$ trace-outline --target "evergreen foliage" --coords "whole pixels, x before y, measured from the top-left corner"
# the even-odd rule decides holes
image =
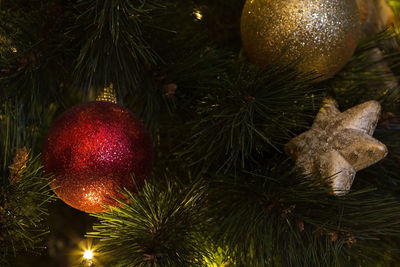
[[[378,192],[372,188],[365,188],[357,190],[343,197],[335,197],[321,187],[321,182],[313,181],[289,171],[294,167],[285,162],[281,164],[274,164],[267,167],[264,173],[242,173],[235,179],[227,177],[222,177],[212,182],[209,193],[211,217],[218,230],[213,232],[215,240],[219,241],[220,246],[229,248],[228,253],[238,265],[251,266],[267,266],[271,265],[296,266],[351,266],[380,258],[384,250],[379,244],[385,243],[388,236],[396,236],[400,230],[398,223],[399,206],[395,198]],[[395,253],[393,257],[397,260]]]
[[[147,183],[142,192],[135,196],[127,191],[125,195],[129,204],[121,203],[122,207],[110,207],[110,211],[92,215],[100,219],[100,224],[94,225],[94,233],[89,233],[89,237],[99,238],[103,242],[98,252],[103,253],[105,264],[110,266],[203,266],[208,252],[200,245],[204,240],[204,210],[204,197],[205,191],[203,183],[197,182],[183,186],[176,178],[167,177],[156,184]]]
[[[48,184],[48,179],[43,177],[41,169],[41,161],[39,155],[31,153],[31,148],[26,149],[24,146],[29,145],[31,140],[35,138],[34,128],[29,127],[24,120],[22,112],[22,108],[18,105],[13,105],[9,103],[5,103],[1,106],[0,113],[1,118],[0,125],[0,140],[1,147],[0,154],[2,161],[0,169],[0,262],[1,266],[14,266],[14,257],[21,253],[31,252],[43,246],[41,242],[48,228],[43,222],[48,214],[45,204],[54,199],[54,195],[50,191]]]
[[[39,246],[48,226],[42,225],[44,217],[60,211],[46,209],[44,204],[54,198],[41,171],[40,150],[46,132],[56,115],[81,102],[94,100],[98,92],[113,83],[119,102],[139,115],[145,122],[153,136],[156,159],[152,176],[140,193],[124,191],[126,199],[105,213],[91,214],[97,221],[87,235],[99,240],[98,258],[106,266],[246,266],[387,266],[400,260],[398,255],[400,224],[399,186],[400,134],[398,122],[400,57],[398,29],[390,29],[363,40],[348,65],[332,79],[316,83],[314,73],[299,73],[277,61],[273,65],[261,67],[253,65],[242,52],[239,29],[243,0],[207,0],[193,1],[171,0],[48,0],[0,1],[0,155],[1,159],[0,208],[0,265],[14,264],[16,257]],[[374,136],[387,145],[390,153],[387,158],[375,165],[358,172],[350,194],[342,197],[333,197],[325,187],[326,181],[315,181],[293,171],[293,162],[283,154],[283,144],[310,127],[322,101],[325,96],[334,96],[343,110],[373,98],[383,105],[383,114]],[[30,152],[21,178],[13,184],[10,179],[10,166],[17,151],[26,145]],[[391,0],[397,15],[400,8],[399,0]]]
[[[313,81],[312,75],[300,75],[286,66],[273,65],[265,69],[260,69],[247,63],[238,63],[239,66],[233,66],[233,70],[228,71],[220,77],[221,83],[220,87],[216,87],[200,100],[197,106],[197,115],[187,124],[187,128],[192,128],[191,135],[187,142],[188,146],[182,149],[183,156],[192,165],[200,165],[202,170],[207,171],[211,164],[218,171],[233,167],[245,168],[245,162],[254,160],[258,153],[273,150],[281,152],[281,146],[291,138],[295,130],[305,129],[319,103],[318,91],[309,84]]]

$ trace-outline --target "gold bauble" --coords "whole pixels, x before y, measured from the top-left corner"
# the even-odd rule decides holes
[[[346,64],[353,54],[361,34],[361,24],[357,5],[355,0],[247,0],[244,7],[241,20],[241,32],[244,49],[252,61],[261,65],[267,65],[280,58],[284,64],[290,64],[299,61],[295,68],[302,72],[315,72],[321,76],[320,80],[328,78],[334,75]]]

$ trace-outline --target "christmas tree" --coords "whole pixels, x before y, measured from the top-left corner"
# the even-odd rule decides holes
[[[0,201],[0,266],[395,266],[400,260],[400,126],[398,121],[400,92],[400,35],[398,27],[400,0],[205,0],[191,1],[169,0],[46,0],[0,1],[0,154],[1,160]]]

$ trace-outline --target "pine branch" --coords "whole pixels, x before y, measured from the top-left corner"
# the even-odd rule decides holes
[[[129,203],[121,203],[122,207],[109,207],[111,211],[92,215],[100,219],[100,224],[94,225],[94,231],[87,236],[101,239],[99,253],[110,266],[202,266],[208,253],[198,245],[202,243],[201,224],[204,223],[203,211],[204,205],[204,186],[200,182],[183,187],[176,178],[165,177],[165,181],[155,184],[147,183],[142,192],[135,196],[128,192],[125,193]]]
[[[228,54],[210,47],[199,47],[198,42],[202,40],[200,36],[196,36],[196,40],[174,40],[176,47],[180,49],[179,53],[175,51],[166,56],[167,62],[158,66],[158,70],[154,73],[150,73],[144,74],[145,79],[143,81],[137,95],[126,99],[127,104],[145,121],[147,126],[155,136],[161,133],[159,127],[164,127],[165,132],[170,132],[177,128],[178,131],[175,136],[183,134],[179,130],[179,126],[191,118],[195,115],[194,107],[198,98],[202,96],[206,91],[220,83],[218,76],[226,70],[228,64],[232,62],[232,56]],[[174,120],[178,128],[169,127]],[[188,48],[182,48],[181,42],[185,42]]]
[[[63,32],[60,28],[62,23],[65,23],[65,18],[69,12],[68,5],[62,6],[56,1],[30,1],[18,0],[16,1],[7,1],[2,7],[0,19],[0,38],[5,46],[1,48],[0,65],[0,83],[1,87],[0,96],[3,100],[10,99],[18,99],[23,103],[24,109],[27,118],[33,118],[39,121],[42,118],[44,110],[42,105],[50,105],[53,101],[62,102],[66,87],[60,86],[61,77],[65,77],[68,72],[69,65],[64,64],[63,59],[68,57],[69,48],[61,52],[59,45],[58,40],[62,39]]]
[[[365,260],[376,263],[382,260],[381,256],[385,249],[379,246],[385,243],[388,237],[399,242],[397,237],[400,231],[400,209],[397,200],[390,195],[381,193],[372,189],[354,190],[348,195],[344,197],[334,197],[320,185],[325,181],[312,181],[301,177],[289,171],[292,167],[286,163],[270,166],[264,175],[247,173],[243,173],[234,177],[222,177],[211,184],[208,203],[215,230],[212,234],[218,245],[223,248],[227,247],[234,264],[252,266],[276,265],[293,266],[352,266]]]
[[[215,84],[219,84],[218,77],[232,61],[233,55],[223,50],[218,50],[208,38],[206,31],[202,28],[201,23],[195,16],[193,12],[195,10],[191,2],[183,1],[176,1],[168,5],[164,11],[167,15],[159,16],[160,24],[169,30],[154,32],[150,32],[152,46],[158,55],[162,55],[162,60],[142,74],[142,79],[134,95],[126,95],[124,103],[141,116],[154,136],[160,133],[159,128],[163,122],[174,120],[186,120],[191,117],[196,98],[203,93],[205,89],[213,88]]]
[[[147,32],[149,27],[154,27],[154,18],[165,9],[165,5],[163,1],[155,0],[150,1],[136,0],[138,1],[80,0],[76,7],[76,25],[69,33],[72,39],[78,42],[80,51],[74,72],[74,76],[79,86],[83,89],[88,89],[92,87],[96,90],[100,90],[112,82],[121,96],[122,90],[127,90],[134,93],[138,87],[142,73],[152,65],[160,61],[159,57],[147,41]],[[81,31],[85,28],[85,32]]]
[[[40,156],[34,154],[30,149],[26,149],[25,146],[33,147],[31,142],[36,143],[40,134],[40,130],[34,132],[34,129],[24,117],[21,105],[13,105],[6,102],[1,106],[0,113],[0,155],[2,162],[0,169],[1,180],[0,193],[0,262],[10,264],[14,261],[13,257],[27,251],[33,251],[41,246],[40,242],[47,231],[46,227],[42,223],[44,219],[48,214],[45,204],[54,199],[54,196],[48,186],[48,180],[42,176]]]
[[[310,84],[312,80],[311,75],[301,75],[286,67],[275,65],[263,69],[244,63],[233,66],[232,70],[221,76],[221,85],[209,91],[207,96],[202,99],[197,108],[197,116],[185,126],[192,129],[190,138],[185,146],[177,154],[194,166],[199,166],[204,171],[211,167],[218,170],[226,170],[233,166],[244,167],[245,163],[254,159],[254,155],[266,151],[281,151],[281,146],[293,136],[293,132],[308,126],[316,109],[319,105],[319,99],[318,90],[313,89]]]
[[[400,58],[400,52],[398,48],[393,50],[391,47],[399,35],[389,28],[389,30],[379,33],[361,42],[351,60],[343,70],[332,80],[322,84],[330,88],[343,109],[348,108],[369,100],[374,99],[382,102],[384,109],[391,110],[396,107],[400,95],[398,82],[400,77],[398,73]]]
[[[378,128],[375,132],[375,136],[388,147],[389,155],[380,162],[368,168],[357,174],[359,178],[355,182],[355,186],[374,186],[381,192],[392,193],[393,196],[397,196],[400,191],[400,182],[398,166],[400,161],[400,126],[397,118],[394,117],[388,118],[389,122],[384,120],[381,122],[381,126],[385,125],[387,126]],[[389,121],[395,121],[395,123]]]
[[[1,193],[2,199],[0,209],[0,224],[1,232],[0,241],[1,253],[0,257],[4,259],[11,258],[22,252],[31,251],[40,247],[40,242],[48,230],[42,224],[44,219],[48,214],[45,204],[56,198],[54,198],[48,185],[48,180],[41,175],[40,157],[31,158],[31,156],[27,161],[25,170],[21,175],[18,181],[14,181],[4,188]]]

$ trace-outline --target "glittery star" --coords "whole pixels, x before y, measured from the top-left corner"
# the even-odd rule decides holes
[[[347,110],[342,113],[338,110],[336,101],[332,99],[327,99],[317,115],[311,129],[292,139],[285,147],[285,152],[296,161],[296,166],[306,174],[322,178],[330,178],[334,195],[343,195],[348,193],[353,182],[356,172],[369,166],[374,164],[382,159],[387,155],[388,151],[385,145],[372,137],[378,121],[381,109],[380,104],[376,101],[369,101]]]

